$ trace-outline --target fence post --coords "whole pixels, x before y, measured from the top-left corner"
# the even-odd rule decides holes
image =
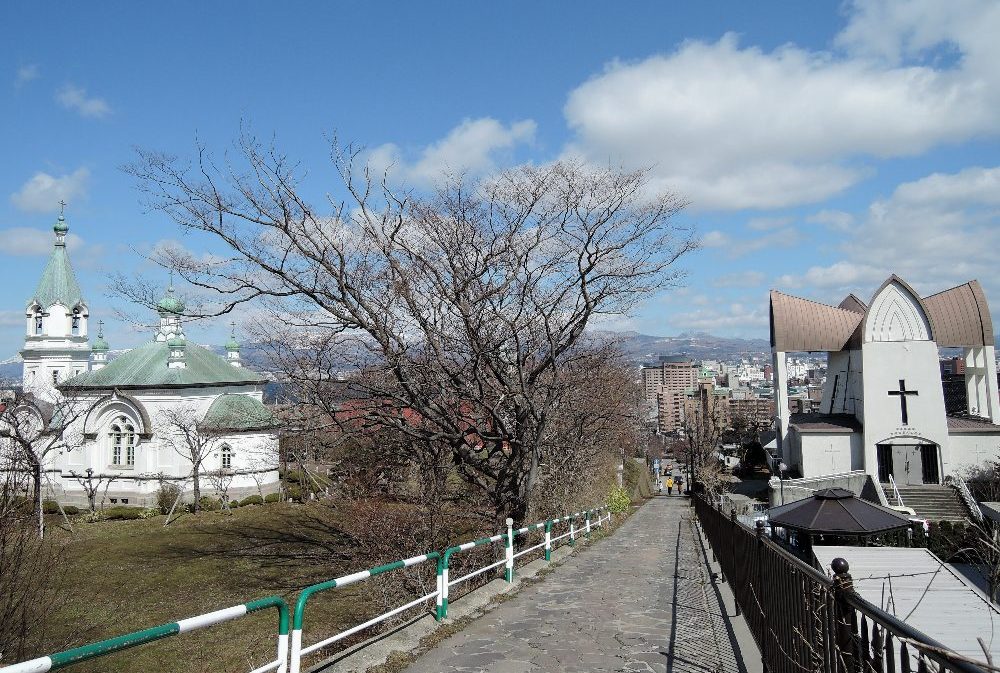
[[[513,521],[509,516],[506,520],[507,530],[506,542],[505,549],[506,553],[505,578],[508,583],[512,583],[513,579],[514,562],[513,559],[513,533],[512,529]]]
[[[846,599],[846,594],[853,591],[853,579],[849,572],[849,564],[845,559],[837,557],[831,563],[831,567],[834,572],[835,620],[835,639],[836,651],[843,659],[845,673],[853,673],[856,669],[856,665],[854,653],[854,612]]]
[[[575,546],[575,519],[578,513],[574,513],[569,515],[570,527],[570,546]]]
[[[552,520],[547,520],[545,523],[545,561],[550,562],[551,560],[551,529],[553,524]]]
[[[449,555],[447,551],[439,557],[437,563],[437,587],[438,591],[437,600],[436,620],[441,621],[446,618],[448,601],[448,569]]]
[[[591,511],[587,510],[585,514],[585,537],[590,537],[590,532],[591,526],[590,517]]]

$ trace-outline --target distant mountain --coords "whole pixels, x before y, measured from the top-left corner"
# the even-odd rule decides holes
[[[593,336],[617,342],[630,360],[636,364],[655,363],[660,356],[680,355],[689,357],[695,360],[732,360],[750,356],[770,357],[770,342],[765,339],[743,339],[731,337],[721,337],[702,332],[685,332],[675,336],[657,336],[631,332],[593,331]]]

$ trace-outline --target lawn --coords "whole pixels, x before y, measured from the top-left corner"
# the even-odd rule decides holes
[[[302,505],[285,503],[239,508],[231,514],[212,512],[185,514],[165,528],[163,515],[146,520],[75,523],[73,533],[64,527],[58,517],[50,517],[50,533],[64,544],[64,561],[54,571],[67,580],[67,592],[61,605],[52,612],[51,649],[84,644],[279,593],[291,604],[301,587],[363,568],[354,561],[352,539],[341,531],[339,509],[315,503]],[[180,635],[72,667],[74,671],[246,671],[273,660],[277,613],[269,610],[201,631]],[[307,618],[308,643],[359,622],[361,617],[379,607],[358,586],[327,593],[310,603]]]

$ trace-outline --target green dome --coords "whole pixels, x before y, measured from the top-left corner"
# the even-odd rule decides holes
[[[240,345],[236,339],[235,334],[231,334],[229,341],[225,345],[225,349],[228,351],[236,351],[240,349]]]
[[[93,345],[91,350],[94,352],[107,352],[109,349],[109,345],[104,338],[103,334],[99,334]]]
[[[57,221],[53,227],[54,232],[58,234],[64,234],[68,232],[69,228],[64,216],[60,215],[57,220]]]
[[[167,294],[157,303],[157,309],[160,314],[172,314],[179,315],[183,313],[185,306],[182,300],[174,294],[174,289],[172,285],[167,288]]]
[[[171,348],[182,348],[186,347],[186,341],[184,338],[176,336],[167,341],[167,346]]]

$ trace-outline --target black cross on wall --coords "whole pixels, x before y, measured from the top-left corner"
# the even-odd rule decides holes
[[[893,396],[898,396],[900,399],[902,425],[908,425],[907,396],[914,396],[918,395],[918,391],[908,391],[905,387],[905,380],[899,380],[899,391],[893,390],[888,391],[888,395]]]

